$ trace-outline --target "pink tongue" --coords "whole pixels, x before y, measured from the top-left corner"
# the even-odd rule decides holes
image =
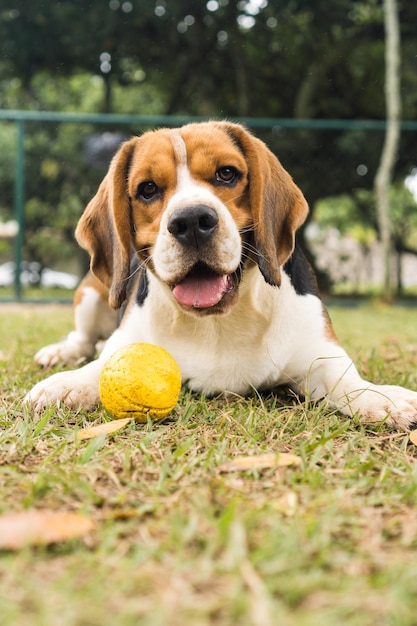
[[[197,308],[207,308],[215,305],[219,302],[229,286],[230,278],[225,276],[199,276],[188,276],[173,289],[173,295],[180,304]]]

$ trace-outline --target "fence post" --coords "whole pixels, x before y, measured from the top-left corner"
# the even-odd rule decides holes
[[[18,224],[18,231],[15,240],[15,275],[14,288],[16,300],[21,301],[22,297],[21,271],[24,236],[24,173],[25,168],[24,155],[24,147],[25,127],[23,119],[16,119],[16,154],[15,175],[14,198],[14,208],[15,218]]]

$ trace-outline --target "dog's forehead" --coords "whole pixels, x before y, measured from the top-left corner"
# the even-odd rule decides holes
[[[137,138],[134,151],[132,155],[129,167],[129,182],[132,187],[146,180],[154,180],[158,183],[161,179],[167,184],[175,184],[177,164],[177,158],[175,150],[170,138],[170,131],[150,131]]]
[[[230,146],[234,145],[231,137],[228,133],[225,127],[220,124],[208,122],[204,123],[194,123],[186,125],[173,131],[175,134],[179,133],[191,151],[200,147],[210,145],[219,147],[225,144]]]
[[[185,126],[180,130],[180,135],[183,140],[186,147],[187,159],[189,164],[199,159],[204,158],[218,162],[223,162],[223,166],[227,164],[228,160],[243,159],[243,155],[240,149],[226,129],[223,125],[207,122],[209,123],[193,124]]]
[[[134,178],[147,179],[172,178],[172,184],[176,180],[179,172],[185,169],[197,177],[203,177],[214,168],[230,165],[234,165],[244,172],[245,166],[245,159],[241,151],[232,138],[221,126],[209,123],[198,123],[184,126],[180,128],[162,129],[145,133],[138,140],[135,152],[133,156],[130,170]]]
[[[138,165],[142,162],[151,162],[158,158],[170,159],[173,162],[176,158],[175,149],[170,137],[172,130],[162,130],[150,131],[145,133],[139,137],[137,139],[135,151],[133,155],[133,161]]]

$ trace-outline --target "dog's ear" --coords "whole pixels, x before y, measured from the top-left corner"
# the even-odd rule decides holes
[[[109,304],[114,308],[119,308],[126,297],[127,279],[129,275],[130,265],[132,226],[130,201],[128,191],[128,169],[137,139],[135,138],[123,144],[112,160],[107,174],[100,185],[96,194],[87,206],[76,228],[76,238],[79,244],[88,251],[91,257],[91,270],[109,289]]]
[[[227,123],[226,127],[229,134],[243,153],[249,166],[249,184],[250,200],[254,231],[254,241],[258,256],[256,261],[267,283],[278,287],[281,282],[281,274],[280,269],[290,257],[294,249],[296,231],[304,222],[308,213],[308,206],[304,196],[291,177],[275,156],[262,141],[256,138],[241,126]]]

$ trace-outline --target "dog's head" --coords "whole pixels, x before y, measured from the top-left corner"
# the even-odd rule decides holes
[[[293,253],[296,231],[305,220],[308,209],[303,194],[265,144],[239,125],[225,122],[207,122],[146,133],[123,144],[113,159],[107,174],[80,220],[76,233],[79,243],[90,252],[92,270],[109,289],[109,303],[117,309],[125,299],[132,252],[136,252],[140,258],[171,291],[179,306],[195,313],[216,313],[228,311],[237,299],[241,273],[245,266],[256,263],[265,279],[271,285],[280,286],[280,269]]]

